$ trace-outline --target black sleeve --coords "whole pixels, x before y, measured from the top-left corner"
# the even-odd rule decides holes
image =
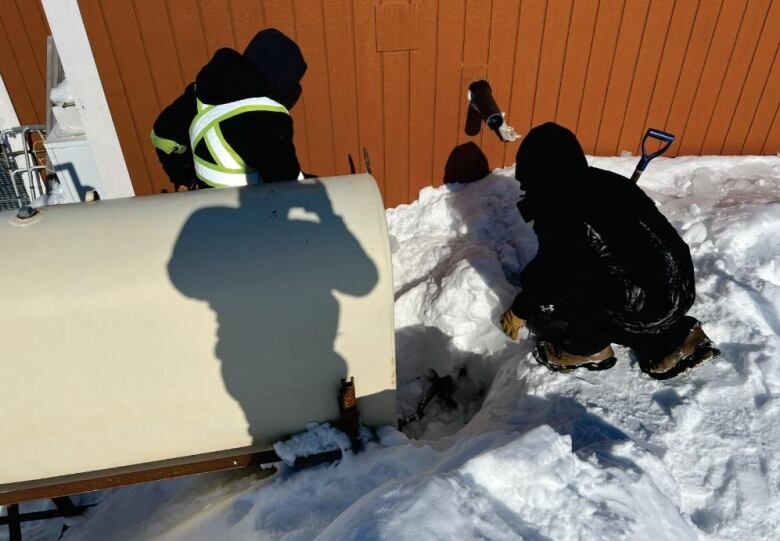
[[[536,255],[521,272],[520,279],[522,290],[516,297],[511,308],[513,313],[524,320],[539,313],[542,305],[549,304],[561,285],[559,278],[561,263],[558,255],[561,239],[559,234],[554,232],[560,228],[547,225],[541,227],[538,220],[534,227],[538,238],[538,250]]]
[[[537,256],[523,269],[521,276],[522,291],[516,296],[510,310],[518,317],[522,319],[527,319],[538,313],[543,302],[544,291],[548,289],[544,275],[544,265],[542,259]]]
[[[247,165],[258,170],[264,182],[272,182],[298,179],[300,168],[293,141],[293,123],[290,115],[272,111],[256,111],[241,114],[222,122],[221,127],[226,140]]]
[[[154,123],[153,130],[153,144],[154,136],[175,142],[179,147],[175,151],[163,150],[155,143],[157,155],[159,160],[170,180],[177,188],[181,185],[190,186],[196,182],[192,152],[189,139],[189,127],[197,112],[194,84],[190,84],[181,95],[162,111]]]
[[[520,277],[521,291],[516,297],[512,307],[512,312],[519,317],[525,319],[537,315],[544,305],[563,303],[581,306],[587,306],[593,295],[591,264],[587,247],[582,240],[582,224],[577,213],[571,208],[562,207],[556,212],[543,219],[539,217],[535,222],[534,227],[538,240],[538,250],[536,256],[523,270]]]
[[[179,186],[184,186],[191,189],[198,182],[196,176],[192,154],[189,150],[181,154],[172,153],[170,154],[163,153],[160,149],[156,149],[157,156],[165,172],[169,178],[170,182],[174,184],[174,191],[178,190]]]
[[[183,94],[178,97],[162,111],[155,121],[153,127],[155,134],[166,139],[172,140],[181,145],[189,147],[189,127],[193,119],[197,113],[197,107],[194,87],[194,83],[190,83],[186,88]]]

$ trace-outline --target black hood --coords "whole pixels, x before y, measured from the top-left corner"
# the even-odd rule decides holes
[[[252,97],[261,97],[269,95],[269,85],[251,64],[238,52],[228,47],[217,50],[211,59],[199,72],[196,79],[196,95],[203,103],[214,105],[226,103]]]
[[[552,122],[548,122],[531,129],[520,145],[516,157],[516,177],[525,193],[524,198],[517,205],[525,221],[532,221],[541,209],[573,194],[580,182],[586,176],[588,165],[582,148],[574,135],[570,130]]]
[[[292,93],[298,86],[307,69],[307,65],[297,44],[277,29],[272,28],[259,31],[245,49],[243,56],[247,59],[269,84],[269,97],[278,100],[283,99]]]

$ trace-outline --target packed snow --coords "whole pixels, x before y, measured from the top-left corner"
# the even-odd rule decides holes
[[[385,426],[361,454],[345,456],[340,463],[296,471],[286,466],[267,480],[254,470],[217,473],[113,490],[89,497],[100,503],[81,518],[69,519],[65,540],[186,540],[241,539],[303,540],[442,539],[777,539],[780,533],[780,259],[780,157],[685,157],[655,160],[639,182],[690,245],[697,276],[697,301],[691,312],[721,348],[723,356],[673,380],[658,382],[643,374],[628,349],[617,347],[618,365],[606,372],[553,373],[534,362],[527,333],[514,343],[501,334],[497,319],[514,297],[519,273],[537,251],[534,232],[519,216],[515,204],[520,194],[513,168],[497,171],[478,182],[423,189],[415,203],[388,210],[394,270],[399,414],[409,415],[431,386],[430,371],[448,377],[450,395],[432,400],[424,418],[399,430]],[[590,158],[590,164],[630,176],[637,158]],[[63,520],[24,526],[29,539],[57,539]]]

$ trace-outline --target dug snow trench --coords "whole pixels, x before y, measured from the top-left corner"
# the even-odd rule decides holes
[[[697,301],[692,311],[724,352],[720,358],[675,379],[661,383],[645,376],[627,350],[617,347],[618,365],[607,372],[554,374],[532,361],[532,340],[508,341],[497,326],[498,317],[515,296],[517,276],[536,251],[535,235],[515,210],[519,192],[512,168],[495,172],[479,182],[423,189],[416,202],[387,211],[393,254],[400,414],[412,411],[427,387],[426,372],[432,369],[455,380],[452,402],[433,401],[425,418],[400,432],[385,426],[363,454],[346,456],[340,463],[297,472],[285,468],[266,481],[250,471],[218,473],[107,491],[91,497],[102,502],[83,517],[71,520],[64,540],[355,539],[777,539],[780,529],[780,313],[780,159],[775,157],[656,159],[640,183],[690,245],[697,276]],[[630,176],[637,158],[589,158],[590,164]],[[57,539],[61,522],[24,526],[33,539]]]

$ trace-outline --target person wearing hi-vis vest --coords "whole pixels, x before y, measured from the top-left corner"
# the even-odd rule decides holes
[[[230,48],[218,49],[196,78],[172,104],[165,108],[155,121],[151,137],[161,163],[175,188],[231,187],[303,178],[293,142],[293,122],[289,112],[301,95],[300,81],[308,67],[296,43],[276,29],[266,29],[257,33],[242,54]]]

